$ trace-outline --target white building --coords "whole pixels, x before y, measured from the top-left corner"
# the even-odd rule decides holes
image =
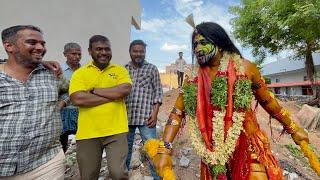
[[[64,45],[69,42],[76,42],[81,45],[83,54],[82,60],[82,64],[86,63],[90,57],[88,53],[88,41],[91,36],[97,34],[105,35],[110,39],[113,53],[112,62],[120,64],[126,64],[130,59],[128,50],[130,41],[131,30],[132,24],[135,28],[140,29],[141,15],[140,0],[1,0],[0,5],[0,31],[8,27],[20,24],[31,24],[39,27],[43,30],[45,39],[47,43],[47,54],[44,59],[57,60],[64,63],[63,49]],[[4,50],[0,42],[0,59],[8,58]]]
[[[311,87],[311,82],[308,80],[304,60],[291,60],[287,59],[280,59],[274,62],[264,65],[262,71],[263,75],[271,80],[271,82],[268,86],[275,94],[289,96],[313,95],[313,91]],[[320,73],[320,53],[315,53],[317,54],[313,54],[313,58],[316,72]],[[319,74],[317,84],[320,85]]]

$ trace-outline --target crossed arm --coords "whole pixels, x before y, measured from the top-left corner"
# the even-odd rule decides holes
[[[79,91],[71,94],[70,98],[74,105],[79,106],[95,106],[103,104],[123,98],[129,94],[131,90],[131,84],[127,83],[125,83],[109,88],[97,88],[90,91]]]

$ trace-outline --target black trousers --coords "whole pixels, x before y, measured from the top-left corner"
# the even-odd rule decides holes
[[[62,146],[64,152],[66,152],[68,148],[68,136],[72,134],[76,134],[76,132],[72,131],[68,131],[66,132],[61,135],[60,136],[60,142]]]
[[[184,72],[177,71],[178,79],[178,86],[181,87],[182,87],[183,80],[184,74]]]

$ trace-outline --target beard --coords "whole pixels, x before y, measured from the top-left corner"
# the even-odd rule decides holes
[[[103,69],[107,67],[109,65],[112,58],[112,55],[105,55],[107,56],[103,59],[101,59],[101,56],[98,56],[94,54],[91,55],[91,56],[93,60],[94,65],[98,67],[98,68],[102,70]]]
[[[198,64],[201,66],[205,66],[209,64],[209,63],[215,55],[216,54],[214,50],[213,52],[210,53],[205,55],[196,55]]]
[[[101,70],[105,69],[108,65],[109,65],[110,61],[106,62],[101,62],[97,60],[93,60],[93,64],[96,66]]]
[[[37,59],[23,55],[19,52],[16,52],[15,55],[17,63],[22,64],[27,67],[34,68],[36,67],[41,63],[42,59]]]
[[[134,61],[137,66],[140,67],[142,66],[145,60],[141,58],[142,59],[135,59]]]

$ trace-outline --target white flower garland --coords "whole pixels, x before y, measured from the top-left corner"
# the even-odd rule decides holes
[[[201,135],[198,129],[197,121],[195,119],[189,118],[188,127],[192,144],[196,152],[203,160],[206,164],[215,165],[219,164],[224,165],[229,159],[235,150],[236,143],[238,139],[243,128],[243,123],[245,114],[242,112],[234,112],[232,117],[233,125],[229,129],[227,133],[227,137],[225,139],[224,132],[224,123],[225,111],[214,111],[215,116],[213,119],[213,123],[215,130],[212,135],[215,146],[215,151],[211,151],[207,149],[201,137]]]
[[[205,144],[199,131],[198,126],[196,119],[190,117],[188,121],[188,127],[192,144],[196,152],[202,159],[206,164],[215,165],[225,165],[235,150],[235,147],[238,139],[243,128],[243,124],[245,113],[243,112],[233,112],[232,118],[233,122],[232,126],[228,129],[227,136],[225,138],[224,127],[224,118],[226,114],[225,110],[220,111],[213,111],[214,116],[212,120],[214,130],[212,134],[212,140],[215,147],[215,151],[211,151],[207,149]],[[228,65],[230,58],[235,62],[235,66],[237,73],[243,74],[245,70],[242,65],[243,61],[239,55],[224,53],[224,54],[220,61],[219,71],[224,72],[228,71],[227,70]]]
[[[220,61],[219,70],[219,71],[224,72],[226,72],[228,67],[229,60],[232,59],[235,63],[235,68],[237,72],[237,73],[244,74],[245,70],[243,66],[242,67],[243,61],[243,59],[239,56],[241,55],[235,54],[231,54],[227,52],[226,51],[223,55],[223,56]]]

